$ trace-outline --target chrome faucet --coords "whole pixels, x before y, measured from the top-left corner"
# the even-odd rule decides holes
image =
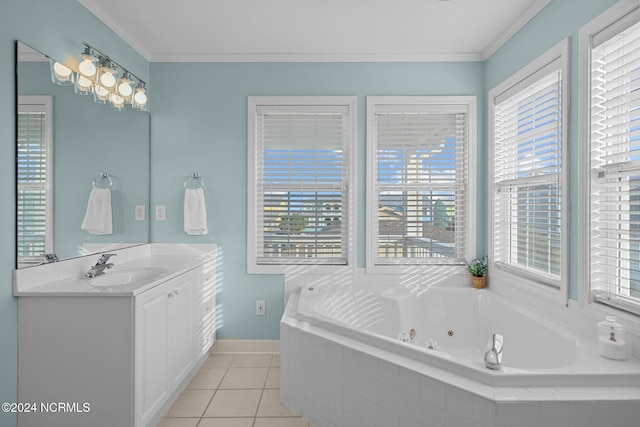
[[[502,335],[493,333],[487,345],[487,349],[485,353],[484,358],[485,366],[490,369],[497,370],[501,368],[502,360],[503,347],[503,343],[504,339]]]
[[[104,270],[112,267],[115,265],[112,263],[107,263],[112,256],[116,256],[118,254],[100,254],[96,263],[84,276],[88,278],[92,278],[104,274]]]

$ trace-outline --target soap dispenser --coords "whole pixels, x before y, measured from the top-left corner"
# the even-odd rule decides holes
[[[625,360],[627,357],[627,346],[625,329],[621,324],[616,321],[616,317],[610,316],[606,316],[605,320],[598,322],[597,326],[598,330],[598,341],[599,353],[606,358],[617,360]]]

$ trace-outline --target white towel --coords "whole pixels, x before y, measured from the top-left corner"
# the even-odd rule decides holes
[[[86,213],[81,226],[81,229],[85,230],[92,234],[101,235],[105,235],[112,234],[112,218],[111,195],[111,190],[108,188],[93,188],[89,197]]]
[[[203,188],[192,189],[188,188],[185,190],[184,203],[184,230],[189,235],[204,235],[208,234],[207,223],[207,218],[206,207]]]

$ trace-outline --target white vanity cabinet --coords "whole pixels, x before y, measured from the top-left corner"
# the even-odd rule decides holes
[[[135,385],[136,418],[139,422],[135,425],[145,426],[158,412],[172,393],[189,374],[195,363],[193,348],[193,333],[192,324],[193,310],[192,295],[197,283],[198,272],[191,271],[141,294],[135,298],[135,352],[136,356]]]
[[[132,295],[85,294],[81,295],[32,295],[19,297],[19,331],[18,402],[36,404],[37,411],[18,414],[18,427],[58,427],[80,426],[103,427],[140,427],[155,426],[202,363],[215,338],[215,262],[204,261],[165,281]],[[66,408],[45,414],[39,407],[49,402],[66,403]]]

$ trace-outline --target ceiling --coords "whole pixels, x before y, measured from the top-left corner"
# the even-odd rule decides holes
[[[289,61],[469,61],[486,59],[552,0],[178,0],[77,0],[148,60],[154,62]]]

